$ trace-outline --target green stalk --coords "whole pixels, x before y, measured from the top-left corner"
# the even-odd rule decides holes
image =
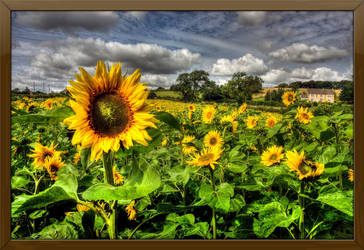
[[[215,208],[212,208],[212,219],[213,235],[213,239],[216,239],[216,213]],[[213,169],[209,167],[211,175],[211,183],[214,194],[215,194],[215,183],[214,174],[214,170],[211,170]]]
[[[299,203],[301,210],[300,218],[299,219],[299,223],[300,239],[305,239],[305,235],[304,218],[305,209],[304,202],[304,197],[300,196],[299,197]],[[304,187],[305,183],[302,181],[301,182],[300,190],[299,194],[304,194]]]
[[[113,174],[112,167],[113,169],[113,164],[114,158],[113,153],[110,149],[110,151],[106,153],[104,151],[103,156],[104,176],[104,182],[110,184],[110,185],[114,185]],[[115,239],[116,237],[116,202],[115,200],[111,206],[111,214],[108,220],[108,226],[109,238],[111,239]]]

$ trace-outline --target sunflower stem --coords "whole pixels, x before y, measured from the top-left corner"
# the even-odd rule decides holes
[[[299,221],[299,227],[300,235],[300,239],[305,239],[305,235],[304,218],[305,209],[304,204],[304,197],[300,195],[299,198],[299,203],[301,210]],[[302,180],[301,183],[300,190],[299,194],[304,194],[304,188],[305,184]]]
[[[214,206],[212,209],[212,219],[213,235],[213,239],[216,239],[216,212]],[[214,171],[213,169],[209,167],[211,175],[211,185],[215,196],[215,184]]]
[[[112,169],[113,167],[114,156],[112,151],[110,150],[109,152],[103,153],[103,157],[104,175],[104,182],[106,183],[114,186],[113,173]],[[111,206],[111,211],[112,209],[108,222],[108,226],[109,238],[111,239],[115,239],[116,237],[116,201],[114,201]]]
[[[104,176],[104,182],[110,184],[110,185],[114,185],[113,176],[113,172],[112,170],[114,157],[113,159],[113,153],[110,149],[110,151],[106,153],[104,151],[103,156]]]

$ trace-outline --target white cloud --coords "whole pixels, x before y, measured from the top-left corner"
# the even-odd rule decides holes
[[[152,87],[159,87],[168,88],[173,84],[175,84],[176,75],[168,75],[150,74],[146,74],[141,76],[141,82],[145,83],[149,83],[148,84],[147,86]]]
[[[315,45],[309,46],[303,43],[294,43],[287,47],[279,49],[268,54],[273,58],[277,59],[281,61],[291,62],[306,63],[310,63],[326,61],[332,59],[338,58],[342,58],[348,56],[348,52],[345,50],[337,48],[333,46],[327,47],[329,48],[322,47]]]
[[[278,69],[272,69],[261,76],[265,83],[270,84],[278,84],[282,82],[290,83],[296,81],[307,81],[311,80],[320,81],[339,81],[351,78],[346,73],[342,74],[329,68],[325,67],[321,67],[314,69],[307,69],[304,67],[300,68],[296,68],[292,70]]]
[[[241,11],[236,13],[238,13],[238,22],[240,25],[253,26],[258,26],[264,22],[266,16],[266,12],[262,11]]]
[[[143,19],[146,15],[148,12],[146,11],[129,11],[126,13],[138,19]]]
[[[19,24],[29,27],[42,30],[60,30],[66,33],[71,33],[77,30],[84,29],[84,30],[93,31],[104,32],[109,30],[116,25],[119,18],[118,14],[114,12],[110,11],[36,11],[34,12],[17,12],[17,15],[15,21]]]
[[[235,59],[230,60],[225,58],[221,58],[217,60],[215,64],[213,64],[211,72],[212,75],[232,75],[236,72],[245,72],[249,74],[252,73],[257,74],[265,72],[267,70],[267,66],[265,65],[263,60],[255,57],[249,53],[242,57]]]

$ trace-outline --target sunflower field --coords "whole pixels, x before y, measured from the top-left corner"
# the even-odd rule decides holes
[[[12,192],[11,213],[11,239],[263,239],[353,239],[354,228],[353,215],[353,155],[353,106],[335,103],[321,103],[314,105],[300,100],[299,93],[287,92],[281,98],[286,107],[279,113],[260,112],[246,104],[241,105],[208,103],[186,103],[163,100],[149,100],[146,86],[140,83],[139,70],[128,76],[121,74],[120,63],[108,69],[99,61],[94,77],[82,69],[68,88],[69,97],[39,98],[12,96],[11,153]]]

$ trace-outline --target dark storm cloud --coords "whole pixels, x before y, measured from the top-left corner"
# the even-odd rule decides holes
[[[105,11],[101,12],[79,11],[49,11],[43,12],[21,12],[17,13],[16,22],[19,24],[36,29],[43,30],[58,30],[62,31],[66,33],[71,33],[78,30],[83,29],[88,31],[105,32],[109,30],[117,24],[119,17],[115,12]]]

